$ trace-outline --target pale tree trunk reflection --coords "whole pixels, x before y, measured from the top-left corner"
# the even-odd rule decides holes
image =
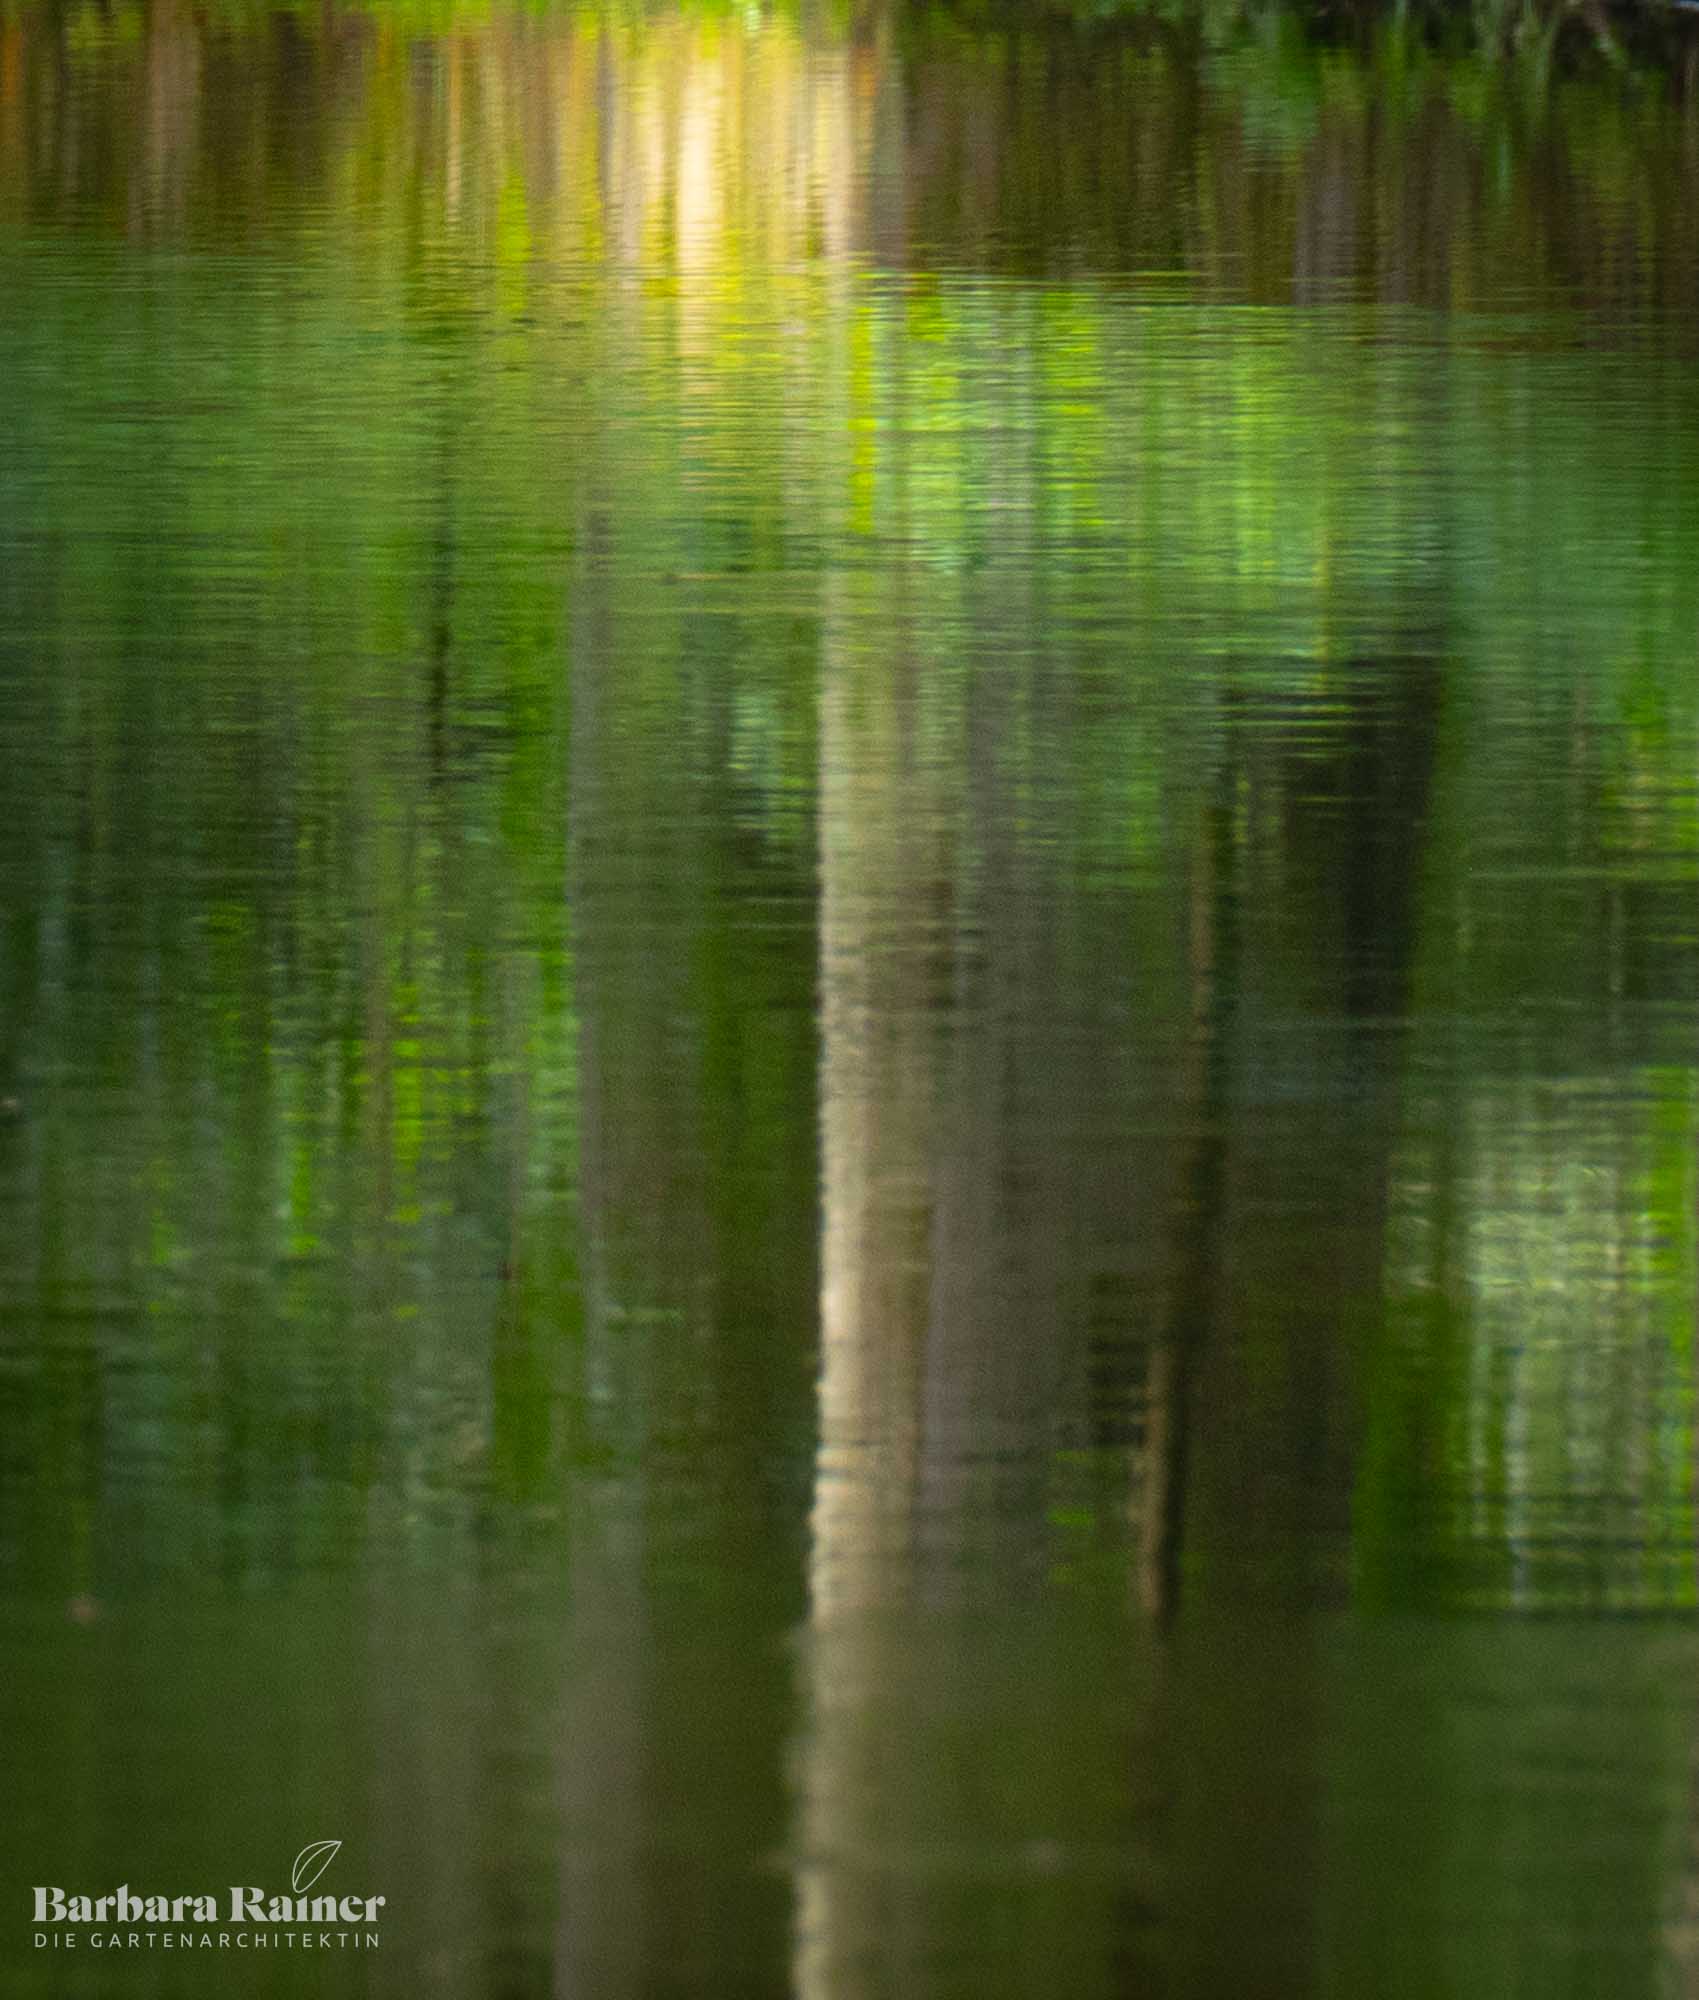
[[[858,1959],[888,1919],[878,1876],[861,1865],[868,1830],[859,1820],[870,1750],[863,1723],[889,1673],[876,1623],[867,1617],[908,1544],[922,1448],[921,1397],[931,1290],[929,1154],[936,1092],[936,996],[943,980],[946,930],[936,913],[941,821],[938,771],[926,761],[919,718],[925,692],[900,665],[887,686],[841,642],[849,583],[833,580],[820,705],[820,1110],[823,1208],[818,1460],[810,1525],[811,1724],[803,1767],[794,1980],[800,2000],[854,1999]]]
[[[936,1090],[937,996],[946,971],[947,931],[937,918],[938,780],[916,743],[911,714],[919,693],[856,690],[834,675],[823,692],[821,708],[821,1111],[824,1210],[819,1468],[812,1519],[811,1597],[819,1617],[866,1596],[880,1557],[905,1543],[921,1451],[920,1396],[930,1304],[930,1151]]]
[[[1064,792],[1030,761],[1070,757],[1066,672],[964,660],[923,581],[907,579],[897,609],[842,576],[828,585],[820,699],[821,1345],[802,1728],[796,1766],[794,1990],[806,2000],[932,1991],[940,1961],[955,1964],[987,1995],[1020,1989],[1021,1967],[999,1962],[975,1910],[1023,1911],[1023,1952],[1053,1958],[1062,1991],[1092,1992],[1112,1961],[1114,1874],[1069,1868],[1076,1853],[1117,1853],[1126,1831],[1117,1795],[1083,1796],[1079,1773],[1115,1749],[1053,1612],[1032,1615],[1052,1587],[1054,1479],[1063,1445],[1089,1435],[1088,1310],[1111,1216],[1123,1229],[1128,1187],[1102,1145],[1116,1057],[1075,994],[1099,992],[1067,960],[1092,921],[1061,898]],[[1033,1652],[1023,1657],[1000,1621],[1024,1617]]]

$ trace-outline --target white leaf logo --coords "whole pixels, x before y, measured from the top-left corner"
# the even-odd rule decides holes
[[[340,1840],[325,1840],[310,1844],[302,1849],[294,1860],[291,1878],[293,1890],[298,1894],[304,1894],[319,1878],[343,1844]]]

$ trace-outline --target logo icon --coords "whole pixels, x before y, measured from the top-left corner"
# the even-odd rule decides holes
[[[294,1860],[291,1875],[292,1888],[297,1895],[303,1894],[315,1884],[342,1846],[341,1840],[323,1840],[305,1846]]]

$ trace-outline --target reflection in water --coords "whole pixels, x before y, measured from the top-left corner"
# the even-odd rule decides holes
[[[1438,56],[1402,29],[1322,48],[1280,23],[970,25],[939,12],[604,16],[568,8],[250,10],[117,0],[0,11],[0,1106],[0,1713],[11,1779],[0,1878],[95,1883],[266,1878],[309,1838],[340,1836],[396,1916],[371,1963],[256,1966],[254,1991],[643,1995],[1652,1994],[1694,1986],[1694,1300],[1699,417],[1686,312],[1699,262],[1688,99],[1527,61]],[[7,1992],[173,1992],[169,1967],[12,1955]]]
[[[948,639],[955,618],[1030,620],[1025,578],[998,589],[905,573],[884,600],[839,577],[825,587],[820,700],[822,1286],[818,1461],[810,1525],[807,1729],[799,1747],[795,1990],[801,1995],[1030,1990],[1035,1976],[1087,1993],[1103,1987],[1135,1833],[1120,1790],[1091,1766],[1132,1728],[1119,1655],[1089,1611],[1056,1594],[1058,1571],[1087,1557],[1092,1503],[1109,1498],[1122,1412],[1091,1395],[1091,1365],[1126,1378],[1126,1302],[1140,1255],[1139,1176],[1128,1172],[1122,1118],[1137,1088],[1089,968],[1122,969],[1126,891],[1068,893],[1069,809],[1055,777],[1081,749],[1070,662],[1035,649],[963,661]],[[891,468],[897,508],[911,468]],[[1026,825],[1010,809],[1024,794],[1033,804]]]
[[[1623,319],[1683,305],[1699,245],[1699,221],[1682,191],[1692,112],[1655,71],[1642,88],[1583,86],[1553,72],[1549,39],[1509,63],[1494,52],[1440,59],[1409,24],[1388,26],[1357,51],[1317,46],[1272,16],[1261,32],[1133,20],[967,30],[949,8],[870,8],[842,31],[816,17],[687,9],[630,22],[572,6],[478,9],[451,0],[428,21],[389,5],[275,11],[261,25],[230,1],[114,0],[101,9],[36,0],[0,23],[0,222],[87,222],[147,242],[297,242],[331,222],[390,274],[424,251],[468,250],[512,298],[554,265],[585,261],[736,286],[753,272],[859,255],[882,268],[1136,274],[1163,289],[1315,306],[1354,296],[1447,310],[1585,304]]]
[[[552,1991],[612,2000],[678,1983],[699,1992],[761,1992],[786,1905],[783,1878],[759,1859],[785,1839],[784,1740],[790,1711],[787,1636],[799,1612],[796,1570],[815,1264],[815,1175],[809,1115],[813,1058],[812,871],[804,826],[749,837],[735,699],[782,698],[788,623],[755,603],[710,638],[691,629],[682,592],[660,599],[621,582],[602,512],[591,502],[573,588],[571,870],[582,1119],[578,1179],[586,1257],[580,1422],[568,1478],[567,1679],[561,1708],[561,1874]]]

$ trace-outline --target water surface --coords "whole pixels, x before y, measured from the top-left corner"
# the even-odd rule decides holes
[[[921,2000],[1118,1996],[1648,2000],[1699,1980],[1699,1628],[1694,1617],[1699,931],[1699,232],[1692,115],[1667,79],[1195,22],[1005,25],[946,14],[32,5],[0,6],[0,1686],[8,1778],[0,1861],[5,1990]],[[314,1838],[389,1904],[378,1953],[221,1963],[33,1950],[26,1889],[273,1881]]]

